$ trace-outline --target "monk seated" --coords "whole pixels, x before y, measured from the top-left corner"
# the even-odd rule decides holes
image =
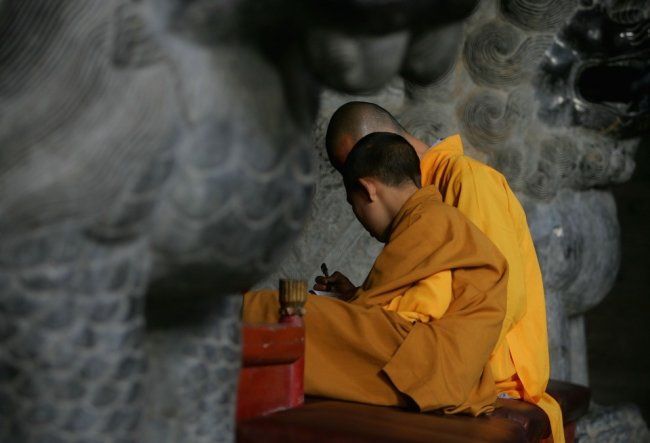
[[[464,413],[476,416],[493,411],[497,395],[489,360],[499,338],[506,308],[507,265],[503,256],[487,237],[452,206],[444,204],[435,186],[421,187],[420,166],[417,154],[403,138],[394,134],[379,133],[369,135],[360,140],[348,156],[344,176],[348,199],[358,219],[371,234],[385,245],[364,283],[348,301],[313,295],[307,297],[306,309],[305,394],[386,406],[415,406],[422,411],[438,411],[448,414]],[[248,323],[277,321],[279,306],[275,291],[258,291],[245,294],[243,320]]]
[[[241,371],[238,396],[238,416],[237,439],[239,443],[264,441],[269,443],[291,441],[300,442],[338,441],[373,442],[379,441],[412,442],[448,441],[463,442],[536,442],[545,441],[550,434],[550,422],[542,409],[520,400],[497,399],[496,409],[489,417],[477,419],[406,412],[396,409],[316,398],[307,398],[307,406],[301,407],[303,369],[292,371],[304,354],[304,330],[296,309],[292,309],[293,304],[304,299],[306,290],[296,295],[287,294],[286,282],[280,283],[281,324],[245,325],[243,341],[243,367]],[[574,441],[575,423],[586,411],[589,403],[589,389],[565,382],[550,381],[548,391],[560,403],[564,420],[564,435],[568,443]],[[275,410],[295,407],[299,408],[278,413]]]

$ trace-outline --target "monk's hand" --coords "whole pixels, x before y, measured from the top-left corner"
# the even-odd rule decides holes
[[[347,277],[336,270],[331,276],[318,276],[315,280],[314,290],[332,292],[339,294],[339,298],[343,300],[349,300],[355,295],[357,288]]]

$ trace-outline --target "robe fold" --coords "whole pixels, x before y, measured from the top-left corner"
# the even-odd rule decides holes
[[[421,159],[422,185],[435,185],[441,193],[444,202],[457,208],[493,242],[508,261],[508,286],[507,310],[499,340],[490,361],[498,392],[536,404],[544,410],[549,417],[555,443],[564,442],[562,417],[560,407],[554,399],[545,393],[550,371],[544,291],[540,268],[524,210],[502,175],[493,169],[464,155],[460,135],[452,135],[428,150]]]
[[[450,271],[442,271],[418,282],[404,293],[404,295],[397,296],[384,306],[384,309],[397,312],[400,316],[410,321],[414,321],[427,322],[432,320],[441,318],[447,310],[451,301],[452,295],[452,277]]]
[[[507,265],[503,256],[487,237],[456,209],[443,203],[436,187],[428,186],[416,192],[403,206],[391,225],[389,240],[377,258],[367,278],[351,303],[309,294],[306,307],[305,393],[380,405],[405,406],[411,399],[421,411],[441,410],[447,413],[464,413],[476,415],[493,410],[496,397],[495,381],[488,361],[499,338],[506,310],[507,288]],[[444,272],[451,272],[452,296],[441,318],[427,322],[410,322],[398,313],[383,309],[392,300],[405,294],[424,280]],[[246,322],[272,322],[277,320],[279,306],[276,291],[256,291],[245,294],[242,319]]]

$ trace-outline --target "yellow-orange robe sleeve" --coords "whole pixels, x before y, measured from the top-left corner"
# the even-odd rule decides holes
[[[432,320],[441,318],[447,310],[451,301],[452,295],[452,280],[451,271],[447,270],[433,275],[418,282],[404,293],[404,295],[399,295],[392,299],[388,304],[384,306],[384,309],[396,312],[405,319],[412,322],[416,321],[427,322]]]

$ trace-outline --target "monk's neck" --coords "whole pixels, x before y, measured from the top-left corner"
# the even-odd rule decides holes
[[[391,218],[394,219],[406,203],[419,189],[413,185],[406,185],[396,188],[391,188],[389,194],[385,196],[385,204]]]
[[[418,156],[421,159],[428,150],[429,146],[425,143],[413,136],[409,134],[404,138],[406,138],[408,142],[412,145]]]

